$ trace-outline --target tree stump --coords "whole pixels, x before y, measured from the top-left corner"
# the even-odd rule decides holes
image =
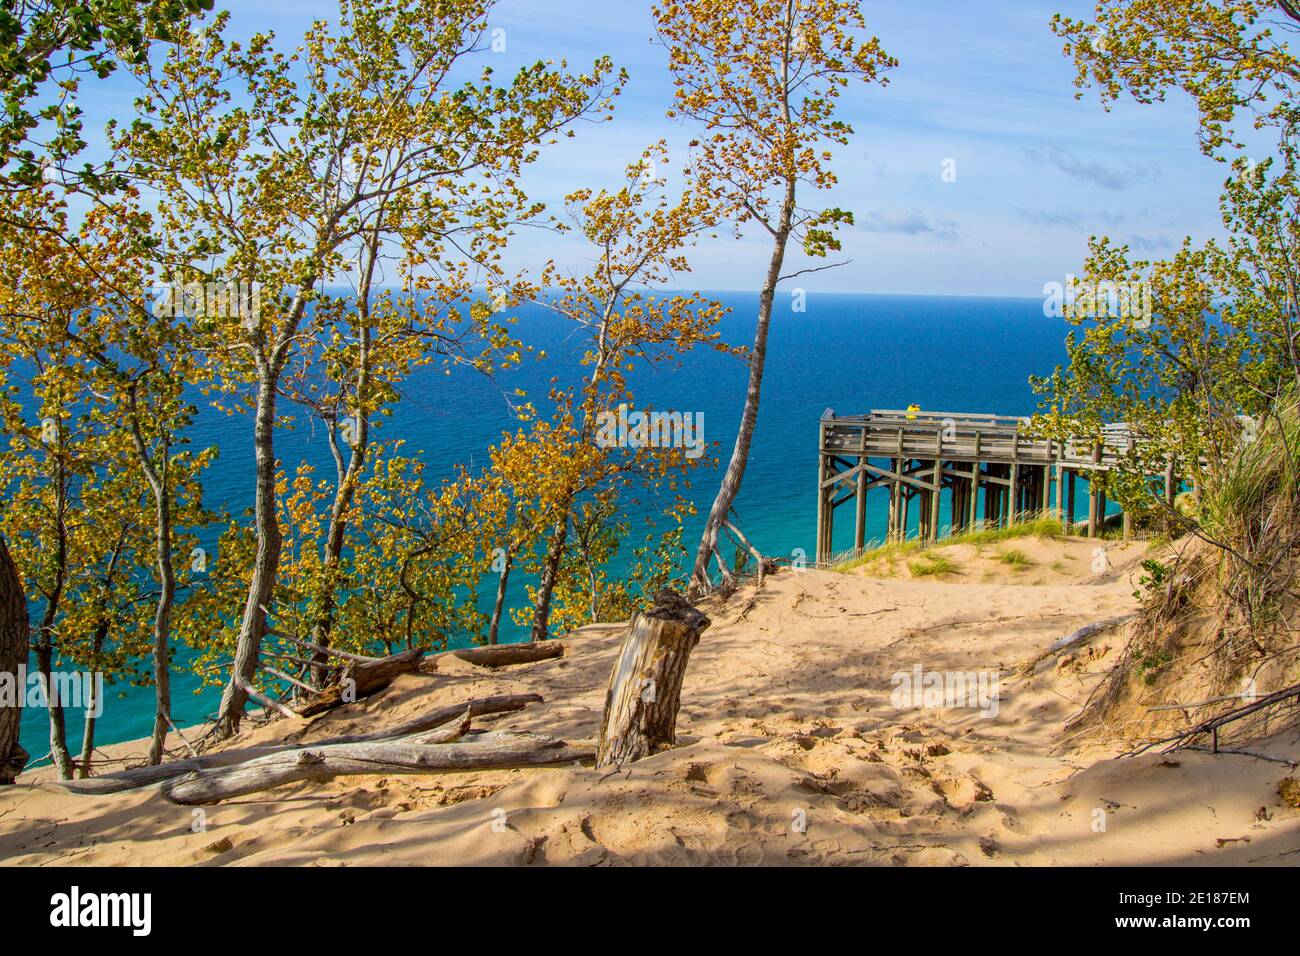
[[[18,743],[21,710],[19,704],[26,689],[17,685],[18,668],[26,661],[28,653],[28,608],[21,580],[4,538],[0,536],[0,674],[8,675],[13,682],[14,700],[0,699],[0,784],[11,784],[25,766],[29,756]]]
[[[641,759],[673,744],[682,683],[690,655],[702,632],[711,625],[709,618],[676,593],[664,589],[657,594],[653,608],[634,615],[610,678],[598,746],[596,767],[625,763]]]

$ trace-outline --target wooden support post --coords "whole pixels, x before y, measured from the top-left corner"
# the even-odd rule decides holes
[[[897,533],[900,487],[900,483],[894,478],[888,485],[889,497],[886,536],[886,544],[896,539]],[[900,465],[898,459],[891,459],[891,467],[895,474],[899,473]]]
[[[827,458],[825,452],[825,425],[823,421],[819,426],[817,501],[817,519],[815,545],[815,562],[819,564],[830,559],[825,550],[825,528],[827,520],[827,513],[830,509],[823,483],[827,475]]]
[[[1066,523],[1064,496],[1064,470],[1059,458],[1055,466],[1056,479],[1056,494],[1055,503],[1057,520],[1061,523],[1063,532],[1068,532],[1068,527]]]
[[[1067,531],[1072,530],[1075,522],[1077,491],[1077,474],[1075,469],[1067,469],[1068,481],[1067,506]]]
[[[891,484],[891,535],[890,540],[900,541],[906,537],[906,514],[904,505],[906,489],[901,481],[894,479]],[[904,453],[904,430],[899,427],[897,435],[897,456],[893,460],[893,470],[896,475],[903,475],[905,466]]]
[[[1089,474],[1089,497],[1088,534],[1090,538],[1096,537],[1100,534],[1101,510],[1101,502],[1097,479],[1098,473],[1095,469]],[[1099,464],[1101,459],[1101,446],[1099,442],[1094,446],[1092,460],[1094,464]]]
[[[906,486],[902,486],[900,497],[900,509],[899,540],[904,541],[907,537],[911,496],[915,493]]]
[[[974,461],[972,467],[971,491],[969,505],[969,525],[973,530],[978,524],[978,512],[981,470],[982,436],[978,429],[975,433],[975,440]]]
[[[953,532],[956,533],[965,526],[965,497],[968,490],[968,483],[960,479],[954,479],[952,487],[950,502],[950,522]]]
[[[856,551],[859,555],[865,547],[867,476],[865,466],[867,459],[866,447],[867,439],[867,433],[865,427],[861,433],[856,490],[855,533],[854,546]]]
[[[865,546],[866,510],[866,494],[867,474],[865,469],[860,469],[857,476],[854,547],[860,554]]]
[[[1038,503],[1038,510],[1041,517],[1046,517],[1051,511],[1051,483],[1052,467],[1051,463],[1042,465],[1039,479],[1040,483]],[[1049,456],[1051,452],[1049,444]]]
[[[936,457],[932,474],[932,482],[935,489],[931,492],[929,522],[929,540],[937,541],[940,535],[940,516],[941,494],[943,482],[942,431],[936,437]]]
[[[1007,521],[1008,528],[1019,520],[1020,508],[1019,458],[1019,434],[1017,430],[1012,439],[1012,459],[1009,469],[1009,475]]]

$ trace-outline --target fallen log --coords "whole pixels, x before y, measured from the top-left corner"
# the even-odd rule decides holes
[[[434,731],[467,714],[472,717],[522,710],[528,703],[541,702],[543,698],[535,693],[481,698],[438,708],[422,716],[379,732],[330,738],[312,745],[292,744],[285,746],[262,748],[273,754],[312,747],[397,740],[428,731]],[[228,753],[216,753],[154,766],[142,766],[95,777],[55,782],[65,790],[78,795],[104,795],[145,788],[191,773],[219,767],[230,757]]]
[[[1018,672],[1024,676],[1033,673],[1039,664],[1053,656],[1081,644],[1096,635],[1126,623],[1136,617],[1135,612],[1087,624],[1058,639],[1039,655],[1018,667]]]
[[[433,656],[432,660],[436,666],[437,659],[450,656],[480,666],[492,668],[528,663],[562,657],[565,652],[564,644],[558,640],[524,644],[498,645],[450,650]]]
[[[659,592],[652,608],[634,615],[609,681],[597,752],[596,767],[635,761],[673,744],[682,683],[690,654],[701,634],[711,624],[710,619],[675,592],[664,590]]]
[[[270,755],[241,764],[199,771],[164,787],[164,796],[176,803],[186,805],[208,804],[297,782],[308,781],[320,782],[346,775],[407,774],[507,769],[569,763],[592,758],[592,750],[554,738],[525,734],[485,735],[477,740],[431,745],[384,742],[311,747]]]
[[[385,740],[394,740],[444,725],[467,711],[474,717],[522,710],[527,704],[543,702],[543,696],[535,694],[519,694],[515,695],[502,695],[476,699],[439,708],[417,718],[384,730],[368,734],[338,736],[317,742],[313,746],[375,742]]]
[[[343,669],[337,679],[317,695],[309,697],[297,708],[300,716],[308,717],[342,705],[356,701],[384,689],[401,674],[418,671],[424,652],[419,649],[411,649],[392,656],[375,660],[351,661]]]

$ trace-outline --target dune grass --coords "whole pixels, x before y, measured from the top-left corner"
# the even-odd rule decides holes
[[[950,559],[932,551],[926,551],[918,559],[908,562],[908,567],[913,576],[919,577],[932,576],[943,576],[953,574],[959,570],[957,564]]]
[[[1017,571],[1026,569],[1034,564],[1033,560],[1021,550],[1015,549],[1007,549],[997,553],[996,559],[1000,562],[1008,566]]]
[[[934,554],[934,549],[962,545],[971,545],[977,548],[1028,537],[1059,537],[1063,534],[1060,522],[1051,516],[1038,516],[1026,521],[1000,528],[984,528],[963,532],[930,544],[917,539],[888,543],[835,567],[835,571],[846,572],[881,563],[891,566],[902,559],[909,559],[908,566],[915,576],[934,576],[953,573],[957,570],[955,563],[941,555]],[[1025,558],[1025,565],[1032,562]]]

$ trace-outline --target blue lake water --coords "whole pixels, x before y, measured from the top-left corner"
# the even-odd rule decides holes
[[[1041,299],[813,294],[808,297],[806,311],[794,313],[780,296],[771,336],[761,409],[752,454],[736,508],[748,535],[763,553],[814,552],[818,420],[828,407],[840,414],[861,414],[873,408],[903,408],[912,403],[931,410],[1029,414],[1037,407],[1027,377],[1049,372],[1064,360],[1065,321],[1044,317]],[[483,466],[487,450],[503,431],[515,427],[501,392],[522,388],[541,403],[551,377],[572,371],[582,338],[554,315],[537,307],[519,313],[518,336],[550,356],[493,380],[468,372],[422,371],[406,385],[406,399],[377,437],[406,439],[403,453],[423,456],[431,477],[449,474],[456,463]],[[743,402],[747,368],[737,358],[699,349],[679,367],[661,367],[632,380],[638,403],[665,410],[703,413],[708,454],[726,461],[730,454]],[[253,460],[250,420],[204,408],[191,435],[194,447],[219,446],[221,453],[204,487],[208,502],[237,512],[251,503]],[[105,744],[148,735],[152,721],[152,688],[112,687],[95,738]],[[304,420],[278,437],[277,453],[290,474],[302,459],[315,463],[321,476],[333,473],[323,431]],[[198,722],[216,706],[216,690],[193,694],[197,680],[177,670],[173,691],[175,716],[181,726]],[[758,300],[753,293],[718,293],[733,311],[720,324],[726,342],[749,344]],[[35,758],[49,751],[46,712],[32,709],[24,714],[21,742]],[[720,470],[700,469],[690,493],[702,513],[711,505]],[[868,537],[883,537],[883,508],[869,509]],[[852,546],[851,520],[837,523],[836,550]],[[68,714],[70,744],[76,747],[82,734],[76,713]],[[702,518],[689,528],[686,541],[693,552]],[[514,580],[511,601],[522,604],[523,582]],[[646,502],[639,510],[658,513],[663,503]],[[523,636],[510,630],[503,641]]]

